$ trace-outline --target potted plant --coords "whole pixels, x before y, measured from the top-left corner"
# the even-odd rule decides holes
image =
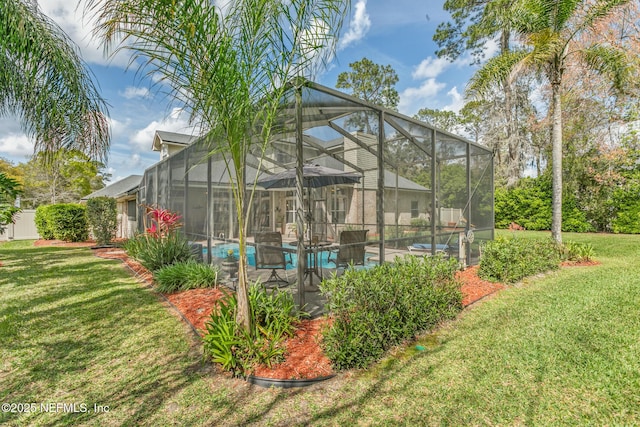
[[[230,280],[235,279],[238,271],[238,259],[235,257],[233,249],[229,249],[227,252],[227,256],[224,259],[222,263],[222,271],[228,274]]]

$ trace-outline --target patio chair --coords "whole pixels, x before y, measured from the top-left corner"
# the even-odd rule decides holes
[[[289,285],[288,280],[283,279],[276,270],[280,269],[285,270],[286,277],[286,267],[291,261],[290,256],[287,262],[282,244],[282,237],[281,232],[275,232],[260,232],[255,234],[256,264],[256,269],[272,269],[271,273],[265,284],[274,284],[279,287]]]
[[[365,265],[365,245],[367,241],[367,236],[368,230],[345,230],[340,232],[339,239],[339,246],[337,252],[330,252],[328,261],[335,263],[337,268],[346,267],[350,265]]]

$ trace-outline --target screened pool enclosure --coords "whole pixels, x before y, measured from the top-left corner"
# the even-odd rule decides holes
[[[280,172],[293,171],[293,181],[266,188],[259,187],[248,213],[250,218],[249,241],[262,232],[278,232],[282,238],[284,251],[298,256],[296,245],[300,243],[320,256],[287,264],[286,269],[298,270],[298,278],[308,271],[312,262],[317,266],[315,273],[327,274],[326,269],[337,268],[331,256],[339,251],[341,231],[366,230],[364,266],[385,262],[407,253],[426,255],[441,252],[471,266],[478,263],[480,243],[493,238],[493,169],[492,152],[484,147],[393,111],[374,106],[334,90],[310,82],[288,89],[282,103],[283,107],[259,171],[259,149],[247,159],[246,169],[247,183],[257,178],[262,183]],[[227,172],[220,154],[212,154],[202,139],[146,170],[139,191],[139,203],[170,209],[183,215],[183,231],[190,241],[202,246],[202,259],[206,262],[219,263],[237,236],[238,224]],[[296,171],[307,165],[317,165],[337,173],[358,178],[350,181],[326,180],[317,185],[303,177],[301,185],[296,188]]]

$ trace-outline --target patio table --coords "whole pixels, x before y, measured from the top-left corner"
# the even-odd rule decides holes
[[[318,242],[305,242],[303,243],[305,251],[304,270],[304,274],[303,281],[306,281],[307,277],[309,277],[309,286],[305,286],[305,290],[312,292],[318,291],[318,289],[313,283],[313,278],[314,274],[321,282],[323,280],[322,273],[322,269],[319,260],[318,254],[324,251],[329,251],[337,247],[334,243],[326,241],[322,241]],[[289,242],[289,245],[297,247],[297,241]]]

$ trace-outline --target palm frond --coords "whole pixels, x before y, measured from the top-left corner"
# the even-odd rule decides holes
[[[613,89],[622,93],[635,76],[635,69],[624,51],[609,46],[599,45],[594,45],[582,51],[582,56],[589,67],[595,70],[600,74],[605,75],[612,85]]]
[[[35,149],[49,154],[61,148],[78,148],[93,158],[102,160],[106,159],[110,136],[106,117],[107,107],[92,79],[91,74],[68,36],[51,20],[41,12],[36,3],[23,0],[5,0],[0,10],[0,86],[2,97],[0,101],[0,115],[17,114],[25,132],[36,140]]]
[[[466,88],[467,97],[474,98],[480,97],[497,84],[502,84],[509,81],[515,73],[520,70],[519,64],[527,58],[529,52],[522,50],[509,52],[490,59],[481,69],[476,72],[470,80]]]
[[[544,30],[530,34],[527,38],[527,44],[533,47],[528,59],[528,65],[535,66],[542,63],[551,61],[555,57],[562,55],[565,44],[565,40],[561,36],[561,34],[550,29],[546,29]]]

